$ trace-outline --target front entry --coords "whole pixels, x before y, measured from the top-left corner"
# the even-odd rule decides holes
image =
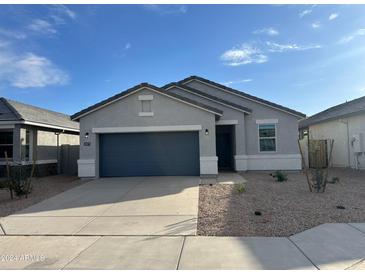
[[[216,151],[218,159],[218,169],[221,170],[233,170],[234,168],[234,157],[233,159],[234,151],[234,126],[232,125],[217,125],[216,128]]]

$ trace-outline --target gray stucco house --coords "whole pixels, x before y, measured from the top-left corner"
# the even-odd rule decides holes
[[[6,175],[6,168],[5,150],[7,153],[8,159],[10,164],[16,164],[26,166],[30,166],[35,160],[36,166],[36,174],[40,176],[53,174],[57,173],[60,153],[59,152],[60,146],[64,144],[75,145],[79,145],[79,123],[70,120],[70,116],[60,113],[29,105],[4,98],[0,98],[0,176]]]
[[[255,170],[299,170],[301,166],[301,159],[298,148],[298,121],[306,116],[305,114],[197,76],[192,76],[177,82],[171,83],[161,88],[145,83],[138,85],[83,110],[71,116],[72,120],[80,122],[80,158],[78,162],[79,177],[136,176],[159,175],[199,175],[206,176],[217,175],[218,170],[234,170],[238,171]]]

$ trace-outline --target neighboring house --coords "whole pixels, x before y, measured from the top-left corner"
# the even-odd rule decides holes
[[[169,175],[216,175],[220,169],[241,171],[252,170],[299,170],[301,166],[301,159],[298,148],[298,120],[306,116],[302,113],[233,89],[197,76],[193,76],[176,83],[171,83],[161,88],[145,83],[138,85],[83,110],[71,116],[72,120],[80,122],[80,159],[78,163],[79,177]]]
[[[79,145],[79,124],[71,120],[69,116],[64,114],[21,103],[4,98],[0,98],[0,172],[1,176],[6,175],[6,165],[5,152],[6,150],[9,162],[28,166],[32,164],[34,159],[37,166],[36,173],[40,176],[57,173],[57,165],[60,157],[59,148],[62,144]]]
[[[365,140],[365,96],[330,108],[301,121],[299,122],[301,135],[309,136],[310,139],[334,139],[334,144],[332,158],[332,166],[337,167],[365,168],[364,142]]]

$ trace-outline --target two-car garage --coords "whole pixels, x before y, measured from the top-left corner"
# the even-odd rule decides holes
[[[186,176],[190,175],[193,176],[200,174],[199,154],[199,136],[198,131],[188,131],[186,132],[156,132],[99,134],[99,172],[101,177],[134,176],[173,176],[177,175]]]

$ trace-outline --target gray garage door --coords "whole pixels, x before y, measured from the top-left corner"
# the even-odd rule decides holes
[[[99,140],[99,160],[100,176],[105,177],[130,176],[169,176],[180,175],[184,176],[193,175],[199,175],[200,171],[199,156],[199,141],[198,132],[162,132],[157,133],[132,133],[110,134],[101,134]]]

